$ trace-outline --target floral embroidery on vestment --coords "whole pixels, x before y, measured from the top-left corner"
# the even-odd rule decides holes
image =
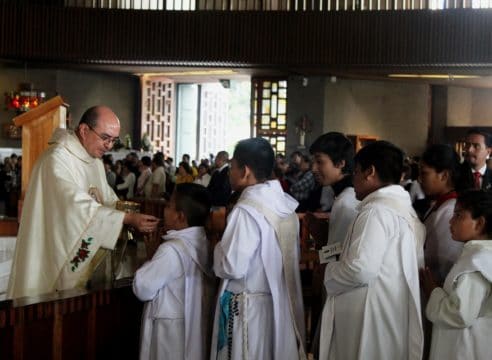
[[[73,259],[72,259],[70,263],[72,264],[71,271],[73,272],[78,268],[79,264],[85,261],[88,257],[90,253],[89,246],[94,238],[88,236],[87,240],[82,239],[81,244],[81,245]]]

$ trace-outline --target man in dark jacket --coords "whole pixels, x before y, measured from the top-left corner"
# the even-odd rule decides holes
[[[219,151],[215,159],[215,166],[216,168],[211,177],[208,187],[207,187],[211,194],[212,198],[212,206],[226,206],[231,193],[231,187],[229,177],[229,163],[228,165],[229,156],[226,151]]]
[[[475,188],[479,189],[490,190],[492,187],[492,173],[489,169],[488,171],[486,162],[488,157],[489,157],[492,149],[492,136],[488,133],[478,128],[473,128],[467,132],[465,139],[464,154],[466,163],[467,163],[474,178]]]

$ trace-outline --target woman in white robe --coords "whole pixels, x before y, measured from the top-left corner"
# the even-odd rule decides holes
[[[461,253],[464,244],[452,240],[449,228],[449,222],[452,217],[458,191],[462,190],[467,186],[461,173],[460,168],[459,158],[454,149],[447,145],[437,144],[431,146],[423,153],[420,165],[420,179],[423,191],[426,195],[434,200],[434,204],[424,216],[424,221],[427,232],[424,252],[426,265],[434,274],[439,284],[442,284],[450,269]]]

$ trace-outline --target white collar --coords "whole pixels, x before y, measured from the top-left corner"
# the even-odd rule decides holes
[[[481,175],[482,177],[485,173],[487,168],[487,164],[484,165],[484,166],[479,169],[478,171]],[[477,171],[477,170],[476,170],[472,168],[471,170],[473,174],[474,173]]]

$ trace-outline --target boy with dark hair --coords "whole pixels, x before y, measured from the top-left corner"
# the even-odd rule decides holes
[[[267,140],[260,138],[241,140],[236,146],[230,170],[231,185],[234,191],[241,191],[240,198],[227,218],[227,225],[222,239],[216,246],[214,252],[214,270],[216,275],[222,279],[217,306],[212,343],[212,359],[305,359],[304,346],[304,320],[299,271],[299,225],[295,209],[298,204],[290,195],[284,193],[277,180],[270,180],[275,160],[272,147]]]
[[[330,215],[330,219],[328,237],[328,244],[343,243],[349,226],[355,218],[357,213],[356,208],[358,202],[356,198],[352,182],[354,150],[353,145],[349,139],[341,133],[335,132],[329,132],[319,137],[310,147],[310,153],[314,156],[313,167],[313,173],[318,183],[323,186],[331,186],[334,192],[335,198]]]
[[[399,185],[403,163],[403,152],[395,146],[385,141],[377,141],[361,149],[355,157],[354,185],[356,196],[361,202],[358,207],[359,213],[348,230],[348,235],[339,261],[328,263],[325,274],[325,286],[328,296],[326,305],[330,311],[326,312],[322,326],[325,330],[320,341],[321,345],[320,359],[418,359],[422,359],[423,340],[420,301],[418,267],[423,258],[423,242],[425,238],[425,230],[412,207],[408,193]]]
[[[140,359],[208,359],[209,344],[215,294],[215,282],[212,270],[212,250],[206,236],[204,226],[210,213],[211,201],[208,191],[198,184],[185,183],[177,185],[165,210],[164,217],[164,226],[167,233],[163,238],[164,242],[160,245],[150,261],[146,262],[136,273],[133,284],[134,293],[141,300],[146,302],[142,319]]]
[[[356,217],[357,213],[356,208],[359,202],[356,198],[352,182],[354,149],[353,145],[349,139],[341,133],[337,132],[329,132],[317,138],[309,149],[314,158],[312,170],[315,177],[318,183],[323,186],[330,186],[333,190],[335,197],[330,214],[329,227],[327,245],[322,248],[319,262],[324,263],[337,260],[334,255],[339,255],[344,241],[347,235],[347,230]],[[325,330],[318,324],[321,340],[325,335]],[[323,307],[323,314],[330,311],[329,306]]]

